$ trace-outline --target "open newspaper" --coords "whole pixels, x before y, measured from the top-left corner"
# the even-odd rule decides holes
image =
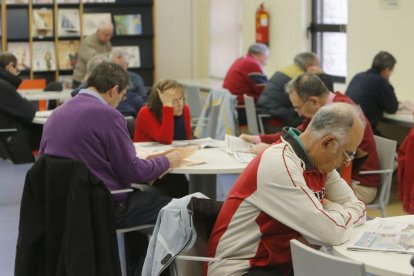
[[[183,144],[185,145],[180,144],[176,144],[166,145],[155,142],[150,142],[146,143],[136,143],[134,144],[136,152],[136,156],[142,159],[148,159],[167,154],[168,153],[172,151],[176,148],[182,146],[188,146],[188,144]],[[182,160],[182,161],[179,166],[189,166],[201,164],[205,163],[205,161],[203,160],[195,160],[187,158]]]
[[[251,144],[238,137],[229,135],[225,135],[225,151],[230,154],[232,155],[238,160],[243,163],[249,163],[256,155],[252,153],[249,152],[251,148]]]
[[[408,221],[398,221],[390,219],[376,218],[369,224],[368,228],[361,232],[358,237],[352,241],[350,246],[348,246],[348,250],[371,251],[378,251],[393,252],[414,254],[414,219],[412,222]]]

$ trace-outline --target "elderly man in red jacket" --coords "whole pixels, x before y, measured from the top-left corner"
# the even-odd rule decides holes
[[[330,92],[323,83],[317,76],[305,73],[299,76],[289,82],[286,88],[290,100],[297,113],[305,118],[301,125],[296,128],[302,131],[306,129],[311,119],[318,110],[323,106],[336,102],[340,102],[354,104],[352,100],[339,92]],[[352,153],[349,157],[354,160],[353,165],[352,179],[359,181],[352,186],[358,198],[367,204],[375,200],[379,181],[379,174],[360,175],[358,171],[373,170],[379,170],[379,161],[372,129],[366,126],[362,141],[356,153]],[[280,139],[281,133],[270,134],[257,136],[245,135],[241,135],[241,138],[252,143],[259,144],[252,150],[257,153],[270,145]],[[369,125],[369,121],[364,117],[367,125]]]

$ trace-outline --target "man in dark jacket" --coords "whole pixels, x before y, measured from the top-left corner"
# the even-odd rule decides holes
[[[22,81],[18,76],[19,72],[17,68],[17,59],[12,53],[2,53],[0,56],[0,129],[17,129],[17,131],[1,133],[0,139],[10,157],[14,163],[26,163],[35,161],[31,150],[38,149],[40,142],[42,126],[31,123],[36,113],[36,107],[24,98],[17,92],[17,88]]]
[[[374,58],[371,68],[365,72],[359,73],[353,77],[346,91],[346,95],[352,99],[356,103],[360,105],[365,115],[368,119],[375,133],[378,134],[377,125],[378,121],[382,118],[383,112],[394,113],[398,110],[398,101],[394,91],[394,89],[389,80],[397,60],[389,53],[381,50]]]
[[[272,121],[278,120],[281,126],[289,126],[296,127],[302,122],[302,118],[296,113],[289,99],[288,95],[285,91],[285,86],[290,80],[303,73],[310,73],[318,75],[330,91],[333,91],[333,83],[331,77],[323,73],[319,65],[319,58],[314,53],[308,52],[298,53],[294,58],[294,62],[292,65],[282,68],[274,73],[267,84],[259,98],[256,106],[258,114],[269,114],[274,120]]]

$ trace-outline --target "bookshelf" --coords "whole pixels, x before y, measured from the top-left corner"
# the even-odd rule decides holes
[[[14,53],[18,58],[22,78],[32,79],[45,78],[47,82],[71,78],[76,61],[78,48],[82,37],[94,33],[97,23],[106,18],[110,19],[114,25],[114,34],[111,41],[114,50],[122,50],[127,52],[131,58],[129,70],[141,75],[146,85],[151,86],[154,80],[154,39],[153,16],[153,0],[2,0],[1,5],[1,45],[2,51],[8,51]]]

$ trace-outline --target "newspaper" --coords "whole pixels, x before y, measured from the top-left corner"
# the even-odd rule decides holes
[[[390,219],[376,218],[369,224],[368,228],[358,235],[357,238],[352,241],[348,247],[349,250],[368,251],[377,251],[392,252],[414,254],[414,219],[412,222],[406,221],[397,221]]]
[[[188,144],[182,144],[184,145],[178,144],[179,145],[176,144],[166,145],[155,142],[145,142],[143,143],[134,143],[135,148],[136,152],[136,156],[142,159],[148,159],[167,154],[168,153],[172,151],[176,148],[182,146],[188,146]],[[181,163],[179,167],[196,165],[206,163],[204,160],[195,160],[187,158],[184,158]]]
[[[248,152],[251,150],[251,144],[238,137],[229,135],[225,135],[225,146],[224,150],[228,153],[232,155],[238,160],[243,163],[249,163],[256,155],[252,153]]]

